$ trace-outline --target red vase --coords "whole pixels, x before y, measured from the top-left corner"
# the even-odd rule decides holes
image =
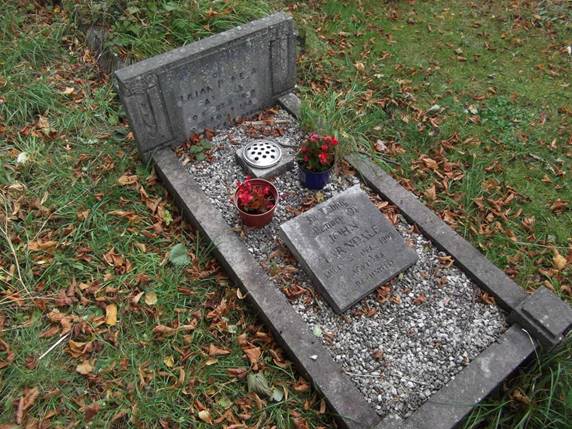
[[[257,214],[248,213],[240,209],[237,199],[237,195],[240,188],[236,189],[233,199],[234,204],[238,211],[243,224],[252,227],[262,227],[271,222],[279,199],[279,194],[275,186],[269,181],[262,179],[250,179],[250,183],[254,185],[268,185],[274,198],[274,205],[270,209],[263,213]]]

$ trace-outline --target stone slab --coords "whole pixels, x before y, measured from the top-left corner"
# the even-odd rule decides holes
[[[296,31],[292,17],[280,12],[131,65],[115,72],[119,95],[137,142],[141,154],[145,157],[149,152],[166,145],[176,146],[182,143],[194,133],[201,132],[206,128],[217,128],[230,123],[237,117],[250,115],[274,104],[282,96],[290,92],[295,84]]]
[[[511,311],[527,298],[526,292],[476,249],[466,240],[459,235],[431,210],[427,207],[412,193],[403,188],[400,184],[371,160],[359,154],[352,154],[346,158],[357,171],[364,181],[381,196],[397,206],[403,216],[416,225],[438,247],[442,249],[452,256],[463,270],[479,287],[492,294],[500,305],[506,310]]]
[[[549,290],[543,287],[539,287],[535,292],[516,308],[514,312],[510,315],[510,319],[526,327],[530,334],[539,340],[544,347],[551,348],[559,344],[568,330],[572,327],[572,310],[568,304],[561,300]]]
[[[282,147],[282,158],[278,164],[269,168],[261,169],[253,167],[244,160],[243,153],[243,148],[239,148],[236,152],[236,157],[239,163],[247,173],[249,175],[256,178],[261,178],[265,179],[277,176],[293,168],[295,156],[294,151],[288,148]]]
[[[536,346],[527,334],[517,325],[513,325],[497,342],[487,348],[442,389],[436,393],[411,416],[405,420],[392,416],[387,417],[374,429],[449,429],[457,427],[476,405],[497,388],[502,382],[507,377],[521,365],[534,353]]]
[[[405,245],[403,238],[373,203],[369,199],[368,195],[356,185],[281,225],[280,232],[285,243],[310,275],[316,287],[337,313],[342,313],[378,287],[412,265],[417,261],[417,255],[413,249]]]
[[[304,375],[311,379],[315,388],[322,393],[341,428],[354,429],[369,429],[375,426],[381,419],[370,407],[350,379],[334,361],[321,343],[320,339],[312,334],[305,323],[293,308],[281,291],[268,285],[273,282],[245,246],[239,237],[226,223],[219,212],[188,173],[171,149],[163,148],[152,155],[157,173],[181,210],[185,218],[215,245],[214,254],[233,282],[242,289],[263,320],[272,330],[275,337]]]

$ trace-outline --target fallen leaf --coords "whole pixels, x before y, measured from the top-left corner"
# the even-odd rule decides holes
[[[424,293],[420,293],[413,301],[414,306],[415,305],[419,305],[425,302],[426,302],[427,298],[425,294]]]
[[[28,243],[28,249],[31,251],[45,251],[50,250],[56,247],[58,243],[55,241],[51,240],[47,241],[43,241],[39,240],[40,241],[33,241]]]
[[[311,386],[310,385],[307,381],[302,378],[299,378],[295,385],[294,383],[293,389],[298,392],[305,392],[309,390]]]
[[[211,418],[209,410],[201,410],[200,412],[199,410],[198,416],[201,420],[209,424],[212,424],[212,418]]]
[[[175,363],[174,362],[174,358],[171,354],[163,359],[164,364],[169,368],[173,368]]]
[[[424,193],[428,200],[432,202],[436,200],[436,188],[434,183],[433,185],[426,189]]]
[[[116,181],[122,186],[132,185],[138,183],[138,177],[135,175],[124,174]]]
[[[66,87],[64,90],[60,91],[60,94],[67,95],[73,94],[75,90],[73,87]]]
[[[145,295],[144,301],[146,304],[151,306],[156,304],[158,300],[157,295],[154,291],[148,291],[150,292],[146,292]]]
[[[35,402],[39,395],[39,391],[38,387],[30,388],[25,387],[22,397],[19,399],[16,414],[16,423],[21,424],[24,418],[26,412]]]
[[[100,409],[100,406],[98,402],[93,402],[93,403],[85,407],[84,410],[85,421],[87,422],[93,419]]]
[[[553,265],[557,270],[561,271],[565,269],[567,264],[567,259],[558,252],[558,250],[554,249]]]
[[[209,356],[213,357],[214,356],[222,356],[230,354],[231,352],[230,350],[221,348],[218,347],[213,344],[211,344],[210,343],[208,352]]]
[[[153,333],[160,336],[162,335],[165,336],[169,336],[174,335],[177,331],[177,329],[163,325],[158,325],[153,329]]]
[[[91,373],[94,369],[90,362],[87,359],[80,364],[77,365],[76,370],[79,373],[83,375],[87,375]]]
[[[106,319],[105,321],[107,325],[111,326],[115,326],[117,322],[117,305],[112,303],[113,304],[108,304],[106,307]]]
[[[256,364],[261,355],[261,349],[258,347],[251,347],[253,348],[248,348],[243,350],[252,365]]]

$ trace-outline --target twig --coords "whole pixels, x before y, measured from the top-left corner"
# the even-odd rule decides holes
[[[540,247],[553,249],[552,248],[567,250],[568,248],[564,246],[549,245],[545,245],[536,243],[529,243],[516,241],[515,244],[526,246],[535,246]]]
[[[60,339],[55,343],[45,352],[38,358],[38,362],[39,361],[43,358],[57,346],[66,338],[71,334],[69,332],[60,337]]]
[[[3,228],[0,227],[0,231],[3,233],[13,256],[18,275],[19,282],[20,282],[27,294],[31,296],[31,294],[29,290],[25,284],[22,277],[20,266],[15,249],[11,240],[8,233],[8,211],[7,202],[5,202],[5,214],[6,212],[5,221],[5,227]]]
[[[284,124],[292,122],[290,120],[282,119],[276,119],[278,120],[273,120],[270,124],[265,121],[247,121],[243,122],[243,124],[248,125],[258,126],[259,125],[266,125],[271,126],[275,124]]]

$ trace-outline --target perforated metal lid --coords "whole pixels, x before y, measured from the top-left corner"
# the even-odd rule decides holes
[[[274,142],[266,140],[257,140],[244,147],[243,152],[243,156],[246,163],[253,167],[260,169],[269,168],[279,163],[282,156],[282,151],[279,145]]]

